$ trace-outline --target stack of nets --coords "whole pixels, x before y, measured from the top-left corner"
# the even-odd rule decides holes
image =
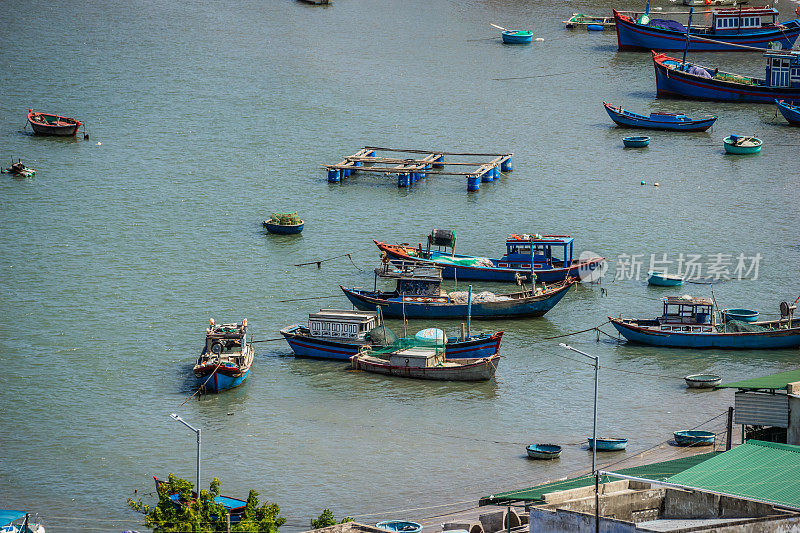
[[[723,324],[716,325],[719,332],[723,332],[724,331],[729,333],[738,332],[760,332],[769,331],[769,328],[742,321],[734,320],[730,320]]]
[[[273,213],[271,216],[270,223],[274,224],[283,225],[298,225],[302,222],[296,212],[292,213]]]
[[[490,302],[509,301],[513,299],[503,295],[498,295],[489,291],[484,291],[477,294],[473,293],[472,298],[472,303],[481,303]],[[463,304],[468,302],[468,292],[464,291],[457,291],[449,293],[450,298],[453,303]]]
[[[378,356],[387,355],[400,350],[412,348],[418,348],[430,350],[436,350],[437,352],[444,351],[445,347],[444,342],[438,344],[430,341],[422,341],[414,336],[409,336],[398,338],[394,341],[383,346],[372,346],[369,350],[369,355]]]

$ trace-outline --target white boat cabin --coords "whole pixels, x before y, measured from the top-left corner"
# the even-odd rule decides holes
[[[711,326],[714,320],[714,305],[712,299],[701,297],[692,297],[687,295],[682,297],[672,296],[663,298],[664,309],[663,314],[658,321],[662,324],[675,324],[702,325]]]
[[[744,31],[769,28],[777,28],[777,18],[779,14],[778,10],[774,8],[762,7],[740,7],[736,8],[729,8],[714,10],[712,17],[712,26],[714,33],[720,34],[737,33]]]
[[[389,363],[391,366],[415,368],[428,368],[444,365],[444,352],[428,348],[422,348],[414,347],[400,350],[389,355]]]
[[[765,79],[768,86],[773,87],[788,87],[795,88],[800,87],[800,50],[770,50],[763,55],[767,58],[766,73]]]
[[[366,333],[381,324],[380,319],[375,311],[344,310],[334,309],[322,309],[317,313],[309,313],[308,328],[312,337],[319,337],[341,339],[349,339],[363,341]]]

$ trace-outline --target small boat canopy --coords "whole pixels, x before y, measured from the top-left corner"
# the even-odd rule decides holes
[[[14,521],[26,517],[27,513],[23,511],[9,510],[0,510],[0,526],[4,526],[9,524]]]

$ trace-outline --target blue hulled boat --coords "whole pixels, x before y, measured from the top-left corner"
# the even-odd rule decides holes
[[[681,431],[675,431],[674,434],[675,443],[679,446],[702,446],[713,445],[715,442],[715,433],[711,432],[694,430],[683,430]]]
[[[670,57],[662,53],[652,52],[656,79],[657,97],[676,97],[700,100],[710,100],[740,102],[772,103],[776,100],[800,100],[800,50],[770,50],[763,55],[767,58],[766,75],[763,79],[744,76],[720,71],[716,68],[706,67]]]
[[[438,244],[432,233],[428,238],[427,248],[423,248],[421,243],[416,247],[405,244],[392,245],[374,240],[386,260],[396,262],[416,262],[425,265],[441,267],[443,277],[447,279],[516,282],[521,279],[530,281],[532,268],[536,281],[549,283],[564,280],[568,278],[584,279],[600,269],[605,259],[601,257],[592,257],[585,259],[573,259],[573,238],[565,235],[511,235],[506,241],[506,254],[499,259],[465,255],[454,253],[455,238],[453,236],[452,246]],[[430,249],[432,244],[439,249]]]
[[[309,314],[308,327],[298,324],[285,327],[280,331],[296,356],[320,359],[347,360],[358,353],[363,346],[379,346],[391,343],[392,339],[396,337],[392,331],[383,325],[380,315],[373,311],[324,309],[317,313]],[[444,346],[445,356],[449,359],[488,357],[498,352],[503,333],[500,331],[492,334],[466,335],[464,339],[458,337],[447,339]]]
[[[232,389],[242,384],[248,376],[254,357],[254,351],[251,343],[247,343],[247,322],[246,318],[241,324],[216,324],[212,318],[210,326],[206,331],[206,342],[199,358],[193,369],[198,385],[206,393],[218,393],[223,390]]]
[[[778,10],[770,7],[738,7],[732,8],[715,9],[712,13],[710,26],[692,26],[689,30],[689,36],[696,36],[703,39],[690,39],[688,51],[741,51],[742,49],[730,44],[766,49],[773,43],[781,43],[783,48],[790,49],[800,33],[800,20],[794,19],[781,24],[777,22]],[[685,50],[688,29],[682,24],[674,20],[652,19],[646,14],[627,14],[614,10],[619,50]]]
[[[780,112],[789,123],[794,126],[800,126],[800,108],[792,102],[786,102],[782,100],[775,100],[777,107]]]
[[[648,284],[656,286],[669,287],[679,286],[683,285],[684,281],[682,277],[675,275],[670,275],[663,272],[655,271],[650,271],[648,274]]]
[[[714,123],[718,117],[714,115],[695,120],[690,118],[683,114],[675,113],[652,113],[648,116],[640,115],[605,102],[603,102],[604,107],[611,119],[618,125],[626,127],[678,131],[704,131],[710,128]]]
[[[596,447],[597,451],[620,451],[626,449],[628,442],[628,438],[597,438]],[[589,436],[588,441],[590,451],[594,446],[594,440]]]
[[[533,317],[542,316],[561,300],[575,281],[571,278],[544,288],[533,287],[529,290],[506,294],[497,294],[485,292],[476,295],[466,291],[447,293],[441,289],[442,278],[440,269],[423,268],[398,276],[395,290],[390,292],[371,290],[340,288],[357,309],[374,310],[379,307],[383,316],[398,318],[417,318],[458,319],[466,318],[483,319]]]
[[[643,344],[659,346],[683,348],[761,349],[795,348],[800,346],[800,321],[794,320],[792,314],[794,306],[785,305],[786,311],[779,320],[747,323],[739,321],[717,322],[715,303],[709,298],[695,298],[688,296],[663,298],[664,309],[662,316],[654,319],[626,319],[609,317],[610,322],[628,341]]]
[[[530,31],[521,31],[506,30],[502,32],[502,39],[504,43],[509,44],[526,44],[531,43],[534,34]]]

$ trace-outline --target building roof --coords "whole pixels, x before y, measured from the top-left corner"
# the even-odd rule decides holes
[[[481,505],[494,504],[518,501],[535,501],[544,500],[543,495],[548,493],[594,485],[594,476],[590,474],[583,476],[547,483],[533,487],[486,496],[480,500]],[[710,452],[661,462],[617,470],[619,474],[657,481],[664,481],[676,474],[687,469],[712,458],[722,452]],[[604,476],[603,483],[609,480]]]
[[[749,440],[743,444],[682,471],[670,477],[666,482],[747,498],[759,500],[800,510],[800,446]]]
[[[732,388],[754,390],[766,389],[771,390],[785,389],[789,383],[800,381],[800,369],[790,371],[729,383],[720,385],[716,388]]]

